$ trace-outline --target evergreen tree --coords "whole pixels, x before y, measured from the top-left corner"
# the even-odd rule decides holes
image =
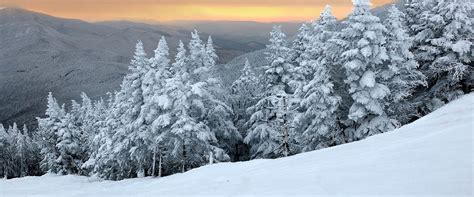
[[[426,11],[432,9],[434,2],[433,0],[406,0],[404,5],[405,11],[405,16],[407,28],[409,35],[414,35],[420,30],[416,27],[420,25],[421,21],[422,14]]]
[[[165,91],[166,82],[171,76],[171,69],[169,57],[169,49],[166,41],[164,37],[162,37],[159,42],[154,56],[151,60],[152,67],[144,77],[144,84],[149,84],[142,87],[144,94],[144,104],[142,107],[140,117],[141,115],[140,121],[142,121],[140,129],[136,132],[132,133],[132,138],[143,141],[141,148],[145,154],[136,156],[146,157],[141,160],[151,160],[151,165],[149,165],[149,174],[155,175],[155,166],[157,154],[161,154],[163,148],[162,143],[161,133],[169,124],[169,114],[167,113],[168,109],[171,105],[171,102]],[[151,152],[152,154],[146,153]]]
[[[385,36],[386,28],[380,23],[380,19],[370,13],[370,4],[368,0],[358,0],[354,2],[353,12],[349,15],[346,28],[342,30],[339,43],[342,43],[343,48],[342,59],[343,65],[346,71],[346,78],[345,82],[350,86],[349,91],[353,100],[353,102],[349,110],[348,118],[355,123],[355,128],[347,131],[350,133],[350,140],[355,140],[362,139],[368,136],[388,131],[394,128],[394,121],[387,116],[385,99],[390,93],[389,88],[383,84],[380,74],[384,69],[383,63],[389,59],[385,48],[386,40]]]
[[[28,164],[29,164],[28,160],[31,155],[31,149],[30,145],[31,141],[28,135],[28,131],[26,127],[26,125],[24,125],[22,131],[20,131],[17,127],[16,123],[14,123],[13,126],[13,131],[11,132],[15,137],[15,148],[16,166],[16,170],[20,178],[28,175],[29,168]]]
[[[212,62],[206,50],[206,48],[199,36],[197,30],[193,30],[195,31],[191,33],[191,39],[188,45],[189,53],[187,64],[187,71],[189,75],[190,84],[194,84],[207,79],[210,67],[212,66],[211,63]]]
[[[302,151],[309,151],[339,144],[344,141],[341,129],[338,127],[336,111],[338,110],[341,100],[340,96],[336,96],[333,89],[334,85],[332,81],[333,78],[331,73],[332,59],[331,55],[326,55],[329,48],[328,43],[336,21],[334,16],[332,16],[330,7],[327,6],[319,20],[313,23],[314,30],[314,34],[309,45],[307,55],[309,57],[306,64],[311,68],[313,76],[309,82],[304,85],[299,95],[302,99],[299,108],[300,113],[295,120],[297,125],[296,128],[301,130],[303,134],[299,135]]]
[[[302,24],[298,31],[297,38],[293,42],[291,50],[290,62],[294,65],[294,69],[291,71],[293,76],[292,77],[293,81],[292,82],[297,88],[301,88],[301,86],[308,82],[312,77],[313,70],[307,62],[313,57],[308,50],[310,50],[309,46],[312,41],[313,37],[313,31],[306,24]]]
[[[83,155],[84,155],[82,147],[83,147],[82,140],[82,136],[78,127],[74,124],[74,120],[72,114],[67,113],[62,119],[56,132],[57,138],[56,148],[57,148],[59,154],[55,161],[59,166],[59,168],[54,170],[61,174],[76,174],[80,173],[80,169],[82,165]]]
[[[60,129],[64,126],[63,122],[66,114],[64,107],[60,107],[56,100],[50,91],[47,99],[47,103],[48,103],[45,115],[45,118],[38,118],[38,137],[40,141],[40,151],[43,158],[40,163],[40,166],[43,171],[47,171],[55,173],[63,173],[61,164],[57,161],[60,156],[60,152],[57,146],[58,140],[59,138],[58,133]]]
[[[205,47],[206,53],[208,58],[206,58],[206,66],[210,66],[211,67],[215,65],[218,58],[217,53],[216,55],[216,50],[214,49],[212,37],[210,36],[209,35],[206,46]]]
[[[203,106],[200,100],[193,100],[193,96],[198,96],[193,94],[188,76],[187,69],[179,69],[180,71],[176,73],[174,77],[168,81],[167,91],[173,101],[173,104],[171,108],[171,123],[170,130],[165,135],[172,142],[171,153],[171,158],[177,161],[181,161],[181,170],[184,171],[192,167],[196,167],[207,163],[207,156],[212,148],[211,143],[217,140],[205,123],[196,118],[202,119],[203,115]],[[176,57],[175,66],[189,66],[187,65],[178,65],[181,63],[188,62],[184,60],[185,51],[181,44]],[[193,43],[198,43],[198,37],[194,37],[190,44]],[[196,52],[193,52],[195,56],[202,55]],[[193,70],[188,67],[191,72]]]
[[[232,85],[232,93],[233,97],[232,103],[234,114],[234,122],[237,127],[242,135],[246,136],[246,129],[244,125],[249,119],[251,114],[247,113],[247,109],[252,106],[255,105],[258,100],[262,90],[261,84],[259,83],[254,71],[250,65],[250,64],[247,58],[246,60],[240,76]]]
[[[292,65],[287,62],[288,55],[290,50],[286,44],[286,36],[281,30],[281,26],[275,26],[271,33],[270,45],[267,46],[267,58],[271,63],[265,69],[266,90],[261,99],[253,106],[248,109],[252,114],[249,120],[246,124],[249,129],[248,133],[244,140],[250,147],[251,158],[274,158],[290,154],[290,135],[287,126],[289,98],[289,93],[293,90],[289,84],[291,81],[291,73]]]
[[[6,177],[5,178],[9,177],[9,173],[11,166],[11,142],[11,138],[9,134],[4,127],[0,122],[0,178]]]
[[[414,26],[415,36],[415,48],[414,53],[416,58],[420,64],[422,72],[426,75],[428,84],[428,90],[418,96],[421,100],[422,105],[422,115],[431,112],[441,105],[432,105],[437,103],[441,104],[452,100],[464,93],[471,91],[473,84],[472,80],[473,70],[472,61],[474,52],[472,45],[473,41],[472,16],[473,4],[465,1],[451,0],[442,0],[432,3],[432,8],[424,11],[421,16],[419,24]]]
[[[129,72],[124,78],[120,91],[116,94],[111,109],[110,116],[106,121],[106,126],[103,131],[105,136],[105,143],[100,147],[99,152],[94,161],[96,165],[94,171],[104,178],[111,179],[121,179],[131,177],[141,177],[145,175],[145,164],[150,162],[145,160],[147,152],[142,138],[136,138],[133,136],[142,125],[143,121],[140,121],[140,114],[144,101],[143,91],[142,87],[144,75],[151,69],[150,62],[145,53],[142,42],[140,40],[136,45],[135,55],[129,67]]]
[[[412,117],[416,116],[413,103],[412,102],[405,100],[412,95],[416,88],[426,84],[425,77],[418,69],[418,64],[410,50],[412,46],[412,40],[406,32],[406,28],[404,22],[403,23],[404,14],[398,10],[394,5],[389,11],[388,17],[385,22],[387,30],[387,42],[386,46],[389,58],[388,69],[381,73],[386,85],[390,88],[391,93],[388,99],[390,104],[388,113],[395,117],[404,124]]]

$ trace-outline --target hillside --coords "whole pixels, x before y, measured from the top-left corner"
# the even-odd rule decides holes
[[[213,164],[183,173],[162,178],[154,178],[132,179],[116,182],[76,176],[59,176],[50,174],[40,177],[30,177],[7,180],[0,180],[0,196],[176,196],[180,195],[193,196],[242,196],[246,195],[259,196],[380,196],[473,196],[473,151],[472,136],[474,129],[474,94],[469,94],[408,125],[391,132],[371,137],[365,140],[275,160],[255,160],[247,162]]]
[[[15,8],[5,8],[0,10],[0,104],[0,122],[9,125],[13,123],[35,125],[35,116],[42,116],[46,107],[46,97],[49,92],[53,92],[60,102],[69,104],[71,99],[78,99],[80,92],[86,92],[91,97],[96,99],[102,96],[107,92],[116,90],[125,74],[137,40],[142,40],[145,44],[146,51],[151,55],[160,37],[165,35],[173,56],[178,40],[189,41],[192,29],[160,24],[149,25],[141,23],[122,21],[91,23],[78,20],[57,18],[43,14]],[[254,39],[238,34],[233,35],[227,32],[224,34],[213,34],[213,39],[219,58],[218,63],[224,63],[239,55],[262,48],[266,45],[262,42],[263,38]],[[260,35],[262,32],[248,32],[248,35]],[[208,33],[201,33],[202,39],[207,39]],[[209,25],[204,28],[208,31],[213,31]],[[235,25],[246,26],[240,23]]]

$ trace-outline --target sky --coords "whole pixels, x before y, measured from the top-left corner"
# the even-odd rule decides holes
[[[332,6],[334,15],[340,18],[344,17],[350,13],[352,4],[351,0],[0,0],[0,6],[7,7],[19,7],[60,17],[80,19],[90,21],[119,20],[123,19],[136,20],[172,21],[181,20],[215,20],[273,22],[309,21],[317,17],[324,7],[328,4]],[[378,6],[389,3],[393,0],[371,0],[373,6]]]

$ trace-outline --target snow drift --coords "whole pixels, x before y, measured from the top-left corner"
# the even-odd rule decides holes
[[[255,160],[247,162],[214,164],[195,169],[185,173],[162,178],[146,178],[117,181],[103,181],[90,177],[47,175],[40,177],[30,177],[7,180],[0,180],[0,196],[145,196],[174,196],[178,195],[195,196],[260,196],[264,195],[279,196],[393,196],[473,196],[473,147],[472,140],[474,116],[474,94],[469,94],[455,101],[413,123],[391,132],[374,136],[362,141],[274,160]]]

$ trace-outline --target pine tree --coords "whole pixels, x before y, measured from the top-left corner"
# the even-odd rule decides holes
[[[404,5],[405,11],[405,19],[409,35],[413,35],[417,34],[419,30],[416,26],[419,26],[421,22],[420,18],[425,11],[430,10],[432,9],[434,2],[433,0],[406,0]]]
[[[11,163],[10,164],[11,152],[11,139],[9,134],[4,127],[0,122],[0,178],[4,178],[3,177],[7,178],[9,175],[9,170]]]
[[[302,24],[298,31],[297,38],[293,42],[291,49],[291,56],[289,57],[290,61],[294,65],[294,69],[291,71],[293,76],[292,77],[292,81],[293,85],[300,89],[303,84],[308,82],[312,77],[313,70],[307,62],[313,57],[308,50],[310,50],[309,46],[312,41],[313,37],[313,31],[306,24]]]
[[[142,87],[144,75],[152,68],[144,50],[142,42],[140,40],[136,45],[135,54],[129,67],[129,72],[124,78],[120,91],[116,94],[112,105],[110,108],[110,116],[106,121],[106,127],[102,130],[105,142],[99,149],[99,154],[96,155],[96,158],[87,164],[95,163],[94,171],[104,178],[111,179],[121,179],[135,176],[140,177],[145,176],[145,165],[152,162],[145,160],[148,151],[142,138],[136,138],[131,135],[136,135],[137,130],[142,127],[143,121],[140,121],[140,114],[144,101],[143,91]]]
[[[15,149],[16,165],[17,169],[16,170],[18,174],[19,177],[23,177],[28,175],[28,162],[29,156],[31,156],[29,153],[30,149],[29,145],[30,141],[27,133],[28,131],[25,124],[23,127],[23,130],[21,131],[18,129],[16,123],[13,124],[13,130],[10,132],[14,135],[15,145]]]
[[[412,38],[406,33],[406,29],[404,22],[403,23],[404,14],[398,10],[394,5],[389,11],[388,17],[385,22],[387,30],[387,42],[386,47],[388,52],[389,60],[388,69],[381,73],[382,79],[386,81],[385,83],[389,88],[391,92],[390,96],[387,98],[390,104],[388,113],[395,117],[404,124],[411,118],[415,116],[414,105],[405,99],[411,96],[417,87],[426,85],[425,77],[418,69],[418,64],[410,50],[412,46]]]
[[[123,160],[120,162],[129,162],[124,170],[131,170],[136,173],[136,177],[143,177],[145,174],[145,163],[146,163],[144,155],[146,155],[146,145],[142,138],[136,138],[132,136],[136,134],[137,130],[143,125],[139,118],[142,106],[144,105],[144,98],[142,86],[144,76],[147,70],[150,66],[149,61],[144,50],[142,42],[137,42],[134,58],[131,62],[131,66],[129,67],[130,73],[125,78],[119,94],[119,100],[117,108],[121,111],[125,112],[120,116],[121,121],[121,125],[115,135],[113,135],[112,140],[119,147],[114,149],[118,154],[117,159]]]
[[[253,106],[247,110],[252,114],[249,120],[246,124],[249,129],[248,133],[244,140],[250,147],[251,158],[274,158],[290,154],[290,136],[286,124],[289,117],[288,109],[289,101],[289,93],[293,90],[289,84],[291,81],[291,75],[289,71],[292,69],[292,65],[287,62],[287,56],[290,50],[286,44],[286,36],[281,30],[281,26],[275,26],[271,33],[270,45],[267,46],[267,58],[271,63],[265,69],[266,90],[262,98]]]
[[[82,147],[83,147],[82,140],[82,135],[78,127],[74,123],[73,117],[70,113],[66,113],[66,115],[62,118],[58,128],[56,132],[57,138],[56,148],[57,148],[59,154],[55,161],[60,167],[54,170],[61,174],[76,174],[80,173],[80,169],[82,165],[83,155],[84,155]]]
[[[180,76],[181,77],[186,77],[188,76],[183,76],[186,72],[187,74],[187,63],[188,61],[186,53],[186,49],[182,41],[180,39],[178,46],[177,53],[175,57],[175,61],[172,65],[171,70],[172,77]]]
[[[24,165],[22,171],[22,176],[27,176],[38,175],[41,173],[39,168],[39,164],[41,160],[40,151],[38,147],[38,142],[34,140],[34,139],[28,130],[27,126],[23,124],[23,128],[21,134],[21,140],[17,141],[21,141],[23,150],[21,161]]]
[[[116,144],[111,139],[120,126],[120,115],[118,107],[118,92],[113,93],[109,93],[108,105],[105,107],[97,108],[104,111],[96,111],[103,116],[98,116],[99,120],[96,125],[99,130],[97,134],[93,139],[91,146],[93,149],[89,159],[83,164],[82,168],[90,172],[90,174],[96,174],[101,178],[116,180],[126,178],[130,176],[128,172],[123,170],[130,160],[124,160],[124,163],[118,163],[115,159],[115,153],[113,152]]]
[[[211,67],[215,65],[218,58],[217,53],[216,55],[216,50],[214,48],[213,41],[211,36],[209,36],[207,42],[207,43],[205,47],[206,53],[208,57],[206,60],[206,66],[210,66]]]
[[[252,106],[255,105],[258,100],[261,93],[262,88],[255,74],[255,70],[253,70],[247,58],[246,60],[240,76],[232,85],[232,103],[234,114],[234,123],[237,127],[242,135],[246,136],[246,129],[244,125],[249,119],[251,114],[247,113],[247,109]]]
[[[150,151],[153,154],[136,155],[142,157],[146,155],[153,158],[145,158],[141,160],[152,160],[150,166],[153,168],[148,170],[150,174],[155,175],[155,171],[153,167],[156,162],[156,155],[162,153],[162,141],[161,132],[170,124],[168,111],[171,104],[170,98],[166,95],[165,88],[167,81],[171,76],[171,69],[169,57],[169,49],[166,41],[164,37],[162,37],[159,42],[153,58],[151,59],[152,67],[145,76],[144,84],[150,84],[142,87],[144,94],[144,103],[140,115],[141,116],[140,121],[142,121],[140,129],[136,132],[132,133],[132,138],[139,139],[143,142],[141,149]]]
[[[208,78],[210,69],[212,61],[206,50],[206,46],[205,46],[200,38],[197,30],[193,30],[195,31],[191,33],[191,39],[188,45],[189,53],[187,64],[187,71],[189,75],[189,79],[192,84],[202,81],[206,81],[204,80]]]
[[[353,12],[349,15],[346,28],[342,30],[339,43],[343,43],[342,63],[346,71],[346,78],[345,82],[350,86],[349,91],[353,100],[353,102],[349,110],[348,118],[355,122],[355,128],[348,131],[351,135],[349,140],[355,140],[362,139],[368,136],[388,131],[394,128],[393,120],[387,117],[385,99],[390,93],[389,88],[383,84],[381,79],[380,74],[384,69],[383,63],[389,59],[385,47],[386,40],[385,36],[386,28],[380,23],[380,19],[370,13],[370,4],[368,0],[359,0],[354,2]]]
[[[63,121],[66,115],[64,107],[60,107],[56,100],[50,91],[47,100],[47,109],[45,115],[47,116],[44,118],[38,118],[38,137],[40,141],[40,146],[41,154],[43,158],[40,164],[40,166],[43,171],[47,171],[55,173],[61,173],[62,166],[57,160],[60,156],[60,152],[56,145],[57,145],[59,136],[58,137],[58,132],[63,126]]]
[[[172,144],[170,157],[176,161],[181,161],[181,170],[184,171],[192,167],[196,167],[206,163],[207,155],[212,149],[211,143],[216,141],[215,136],[211,133],[209,128],[202,122],[196,119],[203,116],[202,108],[193,110],[190,105],[192,104],[196,105],[198,103],[191,103],[195,100],[191,99],[193,95],[189,81],[185,81],[187,74],[186,70],[184,68],[182,71],[177,73],[172,79],[168,81],[167,91],[173,102],[171,113],[171,124],[169,132],[164,133]],[[178,52],[176,62],[184,62],[184,60],[177,58],[183,58],[184,51],[181,51],[181,56]],[[200,102],[198,100],[194,102]]]
[[[440,106],[428,106],[433,103],[444,103],[454,99],[461,94],[471,91],[473,84],[472,80],[473,70],[472,62],[473,56],[473,49],[472,44],[474,41],[472,37],[473,32],[472,25],[472,16],[473,4],[465,1],[451,0],[442,0],[432,3],[432,8],[424,11],[421,16],[419,24],[414,26],[415,33],[416,31],[414,53],[416,58],[420,64],[422,72],[426,75],[428,84],[428,91],[420,95],[421,101],[425,105],[421,111],[424,115]]]
[[[298,93],[301,99],[299,110],[301,112],[296,119],[296,128],[302,130],[302,134],[299,136],[301,144],[302,151],[309,151],[339,144],[344,141],[342,132],[338,125],[336,112],[339,108],[339,104],[342,99],[334,94],[331,69],[332,57],[326,54],[329,48],[329,41],[336,21],[334,16],[332,16],[330,7],[327,6],[321,16],[319,20],[313,23],[314,30],[314,34],[309,45],[307,52],[308,59],[306,64],[311,68],[313,76],[309,82],[302,87],[301,92]]]

